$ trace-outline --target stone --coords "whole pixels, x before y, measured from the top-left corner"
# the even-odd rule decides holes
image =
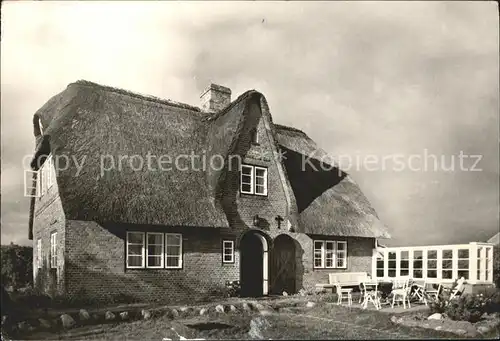
[[[486,334],[490,332],[492,330],[492,326],[484,325],[486,326],[481,326],[477,327],[477,331],[482,334]]]
[[[438,326],[434,329],[437,331],[439,331],[443,329],[443,327],[442,326]]]
[[[66,314],[62,314],[60,317],[61,322],[63,327],[66,328],[70,328],[74,326],[75,325],[75,321],[70,315]]]
[[[205,308],[201,308],[199,314],[200,315],[204,315],[209,311]]]
[[[263,332],[269,328],[271,326],[268,320],[263,317],[259,316],[260,317],[254,318],[250,321],[250,329],[248,333],[249,337],[253,339],[264,339],[264,337]]]
[[[189,311],[190,309],[190,308],[185,306],[180,308],[179,307],[179,311],[184,313]]]
[[[237,312],[238,311],[236,307],[234,305],[230,305],[229,308],[230,311],[233,312]]]
[[[397,319],[398,320],[396,316],[391,316],[391,320],[390,318],[391,322],[396,323],[397,323]]]
[[[42,329],[50,329],[51,327],[51,325],[49,321],[45,319],[41,318],[38,319],[39,324]]]
[[[223,306],[219,304],[219,306],[218,304],[215,308],[216,312],[220,313],[224,313],[224,308]]]
[[[245,311],[251,311],[251,308],[249,304],[245,302],[243,303],[242,304],[242,309]]]
[[[179,317],[179,311],[178,313],[177,309],[173,309],[172,308],[171,313],[174,318]]]
[[[151,317],[151,312],[148,310],[143,309],[142,311],[141,309],[141,315],[144,320],[149,320]]]
[[[254,304],[254,307],[259,311],[267,309],[265,307],[265,306],[259,303],[255,303],[257,304]]]
[[[306,306],[307,308],[311,308],[315,306],[317,304],[315,303],[310,301],[308,302],[307,302]]]
[[[83,309],[80,309],[79,314],[79,319],[82,321],[86,321],[90,319],[90,316],[87,310]]]
[[[282,295],[286,297],[288,296],[288,293],[285,291],[283,291]]]
[[[172,340],[178,340],[195,339],[197,338],[197,334],[196,330],[176,321],[172,321],[171,323],[171,327],[170,328],[166,328],[166,337],[171,339]]]
[[[106,311],[105,316],[105,320],[107,321],[111,321],[115,319],[115,314],[110,311]]]
[[[428,320],[439,320],[443,318],[442,316],[443,315],[439,313],[435,313],[431,315],[428,318]]]
[[[258,313],[260,313],[260,315],[264,316],[268,316],[272,314],[272,311],[265,309],[266,310],[262,310]]]
[[[459,335],[465,335],[467,332],[465,330],[461,329],[456,329],[454,332]]]
[[[127,311],[123,311],[125,312],[122,312],[119,314],[121,319],[124,320],[128,320],[129,316],[129,313]]]

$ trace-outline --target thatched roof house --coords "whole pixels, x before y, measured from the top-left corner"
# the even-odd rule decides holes
[[[215,229],[229,234],[255,227],[268,230],[266,238],[271,239],[276,228],[287,233],[345,238],[388,238],[389,233],[355,182],[344,172],[323,162],[325,153],[301,130],[274,124],[265,96],[254,90],[247,91],[231,103],[229,89],[213,84],[202,97],[203,105],[199,107],[137,94],[85,81],[77,81],[53,97],[35,113],[33,122],[37,148],[32,163],[33,170],[38,170],[46,155],[52,155],[53,160],[58,159],[55,196],[60,209],[58,221],[64,225],[66,238],[76,228],[70,222],[91,222],[111,230],[121,225],[126,232],[133,226],[171,227],[179,231],[205,231]],[[237,156],[256,167],[252,172],[266,172],[266,195],[251,198],[238,192],[242,179],[239,170],[231,169],[230,156]],[[33,197],[31,207],[30,238],[37,239],[37,220],[46,199]],[[149,156],[155,166],[159,156],[167,156],[180,162],[166,171],[145,165]],[[223,161],[222,167],[207,167],[203,160],[213,160],[216,156]],[[251,140],[251,133],[259,135],[260,144]],[[252,186],[261,180],[253,173]],[[259,216],[265,225],[252,223]],[[314,155],[304,167],[304,158]],[[274,158],[281,153],[285,153],[283,158]],[[125,235],[116,232],[124,241]]]

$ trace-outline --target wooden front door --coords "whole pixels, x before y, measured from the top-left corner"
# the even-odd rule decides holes
[[[293,239],[287,235],[280,235],[274,240],[271,261],[271,289],[273,294],[277,294],[281,295],[285,290],[288,294],[292,294],[296,292],[296,260],[295,243]]]

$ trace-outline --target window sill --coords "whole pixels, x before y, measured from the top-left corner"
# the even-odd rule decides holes
[[[239,197],[242,198],[254,198],[262,200],[264,200],[268,198],[268,195],[253,194],[241,193],[240,191]]]

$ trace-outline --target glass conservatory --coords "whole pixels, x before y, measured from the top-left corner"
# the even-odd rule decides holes
[[[391,280],[400,277],[410,277],[416,280],[424,280],[429,283],[451,283],[455,280],[464,277],[469,284],[493,284],[493,244],[474,242],[466,244],[423,246],[401,247],[379,247],[374,250],[372,265],[372,277],[381,280]]]

